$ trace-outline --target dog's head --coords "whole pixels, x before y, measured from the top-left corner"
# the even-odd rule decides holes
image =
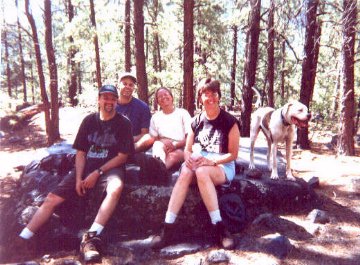
[[[308,127],[308,123],[311,118],[311,113],[308,112],[308,108],[303,104],[297,101],[292,101],[294,102],[288,103],[284,106],[284,109],[283,114],[285,119],[288,123],[296,125],[299,128],[303,128]]]

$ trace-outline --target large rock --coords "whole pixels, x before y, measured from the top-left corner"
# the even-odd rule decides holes
[[[284,180],[274,181],[267,178],[266,173],[262,179],[247,179],[241,169],[230,187],[218,189],[219,198],[222,214],[230,229],[234,232],[240,232],[261,213],[297,213],[301,211],[308,211],[316,206],[317,198],[311,187],[303,180],[292,181]],[[131,238],[145,238],[157,231],[163,221],[173,186],[178,175],[177,171],[173,172],[166,181],[157,183],[145,176],[139,174],[139,168],[135,165],[128,165],[125,187],[118,206],[110,222],[104,230],[104,237],[110,241],[119,241]],[[21,177],[18,188],[13,194],[13,202],[9,203],[5,214],[2,214],[2,224],[8,225],[2,232],[4,240],[9,242],[29,220],[37,208],[43,201],[46,196],[62,179],[70,170],[74,170],[74,152],[66,148],[60,148],[60,153],[53,149],[51,154],[40,161],[35,161],[26,166]],[[102,198],[102,196],[90,198],[91,203],[81,202],[66,202],[58,208],[49,222],[39,232],[36,239],[40,248],[51,248],[78,247],[76,231],[87,227],[92,223]],[[190,190],[178,219],[179,240],[199,237],[205,239],[209,237],[211,226],[207,211],[201,199],[197,188],[195,184]],[[244,161],[239,158],[238,165],[242,165]]]

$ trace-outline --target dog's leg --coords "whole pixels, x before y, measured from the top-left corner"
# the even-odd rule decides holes
[[[268,146],[267,151],[267,165],[270,172],[272,170],[271,161],[271,150],[272,152],[271,143],[272,143],[271,139],[268,138],[270,137],[266,137]]]
[[[260,127],[256,128],[252,128],[250,138],[250,156],[249,169],[255,169],[254,158],[254,149],[255,141],[257,137],[260,130]]]
[[[286,140],[286,175],[287,179],[291,180],[295,180],[294,176],[292,174],[291,165],[292,151],[292,147],[293,137],[290,135]]]
[[[270,178],[273,179],[279,179],[277,167],[277,156],[276,158],[277,152],[277,142],[273,142],[272,145],[271,151],[272,159],[272,165],[271,174]]]

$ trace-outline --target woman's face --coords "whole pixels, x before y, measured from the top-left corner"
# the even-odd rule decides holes
[[[204,106],[205,107],[209,107],[214,106],[218,107],[219,103],[219,94],[210,90],[205,90],[201,95],[201,101]]]
[[[168,91],[164,89],[160,89],[157,93],[157,101],[160,107],[163,108],[167,106],[172,106],[173,104],[173,99],[171,95]]]

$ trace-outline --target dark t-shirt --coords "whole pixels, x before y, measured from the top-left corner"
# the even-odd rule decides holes
[[[225,111],[221,109],[219,114],[217,118],[213,120],[208,120],[203,112],[197,115],[193,120],[191,126],[194,133],[195,134],[194,143],[200,143],[202,149],[208,152],[219,153],[228,153],[228,146],[229,140],[228,136],[231,129],[236,122],[240,130],[240,125],[237,119],[232,115]]]
[[[81,124],[73,145],[73,148],[87,153],[85,169],[84,173],[85,175],[93,171],[101,166],[108,161],[115,157],[119,153],[130,154],[134,152],[134,147],[131,129],[131,125],[130,121],[118,113],[110,120],[106,121],[100,120],[99,113],[94,113],[85,117]]]
[[[132,100],[127,104],[117,104],[116,109],[117,112],[120,113],[125,116],[131,121],[133,133],[133,136],[139,135],[141,133],[141,129],[144,128],[149,128],[151,116],[150,110],[147,104],[140,100],[136,98],[132,98]]]

